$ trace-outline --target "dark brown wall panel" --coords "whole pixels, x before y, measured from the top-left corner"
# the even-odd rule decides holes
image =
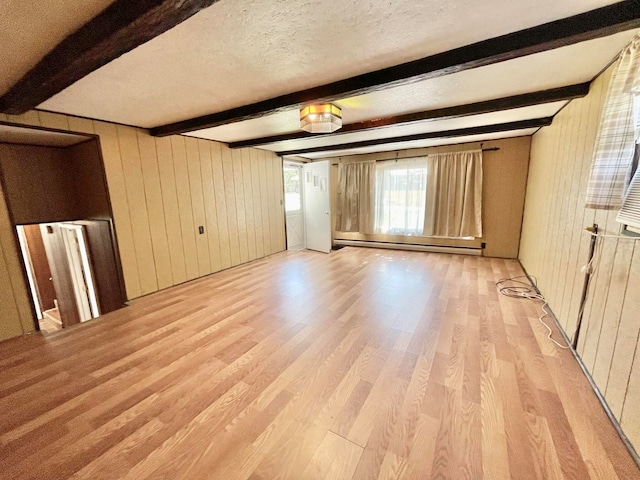
[[[97,218],[110,219],[108,194],[98,145],[97,141],[88,141],[65,149],[70,166],[70,174],[72,178],[77,205],[78,218]]]
[[[59,225],[55,224],[47,224],[41,226],[42,236],[52,274],[53,281],[60,314],[64,328],[81,322],[78,314],[72,280],[61,230]]]
[[[24,228],[25,235],[34,276],[34,280],[40,304],[41,310],[48,310],[55,307],[54,300],[56,296],[55,290],[52,281],[52,277],[41,232],[39,225],[26,225]]]
[[[69,174],[69,170],[64,149],[47,147],[0,144],[0,164],[7,196],[11,209],[16,224],[28,224],[69,220],[79,218],[74,195],[70,194],[74,189],[72,179]]]
[[[110,218],[108,194],[97,141],[92,140],[77,145],[65,148],[0,144],[0,164],[7,196],[16,224],[28,224],[67,221],[89,218]]]
[[[100,311],[100,316],[123,307],[125,300],[122,294],[123,289],[120,284],[116,260],[114,243],[112,239],[110,222],[101,220],[73,222],[84,226],[91,259],[93,273]]]

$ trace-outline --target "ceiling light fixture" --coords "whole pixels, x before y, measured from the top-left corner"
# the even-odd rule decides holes
[[[332,133],[342,127],[342,116],[341,109],[335,105],[331,104],[319,104],[304,107],[300,111],[300,123],[301,129],[311,133]]]

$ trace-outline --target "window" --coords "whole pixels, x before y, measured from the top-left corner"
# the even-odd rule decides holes
[[[423,231],[425,211],[427,171],[427,165],[425,157],[377,163],[376,168],[375,219],[374,230],[376,234],[399,235],[421,235]]]
[[[285,200],[285,210],[287,213],[294,212],[300,212],[302,208],[301,201],[300,179],[301,175],[301,170],[300,166],[288,165],[285,164],[283,168]]]

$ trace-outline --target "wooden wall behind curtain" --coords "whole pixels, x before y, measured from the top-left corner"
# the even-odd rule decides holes
[[[275,154],[255,149],[230,150],[224,144],[182,136],[155,138],[140,129],[45,112],[31,111],[23,115],[15,116],[0,114],[0,120],[95,134],[99,134],[110,194],[127,295],[131,299],[255,259],[284,250],[285,245],[282,174],[281,160]],[[32,314],[5,203],[1,196],[0,208],[0,340],[33,331]],[[198,235],[198,225],[205,226],[205,235]]]
[[[487,243],[482,256],[505,258],[517,258],[518,254],[529,159],[531,136],[484,141],[484,148],[500,148],[496,151],[483,152],[483,237],[473,240],[431,238],[414,236],[407,237],[373,234],[369,235],[335,231],[335,207],[337,199],[337,190],[332,187],[333,239],[359,240],[451,246],[461,246],[479,248],[482,242]],[[399,150],[387,152],[330,158],[332,186],[337,183],[337,163],[396,158],[411,158],[430,154],[470,150],[481,148],[480,142],[415,149]]]
[[[606,234],[618,234],[620,227],[615,221],[617,211],[585,209],[584,205],[590,167],[598,122],[611,72],[611,67],[593,83],[588,97],[571,102],[554,120],[551,126],[542,128],[533,138],[520,255],[520,260],[529,273],[537,276],[540,288],[567,333],[571,336],[575,328],[584,276],[579,270],[588,260],[589,235],[583,232],[584,227],[597,223]],[[584,317],[578,352],[623,428],[636,448],[640,450],[640,345],[638,341],[640,328],[640,243],[628,240],[603,239],[597,269],[592,281]]]

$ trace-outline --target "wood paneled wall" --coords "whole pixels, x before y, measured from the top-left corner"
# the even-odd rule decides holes
[[[20,116],[0,115],[1,120],[99,135],[128,298],[134,298],[261,257],[285,250],[282,168],[281,160],[274,154],[254,149],[231,150],[221,143],[180,136],[154,138],[141,129],[45,112],[32,111]],[[0,340],[34,330],[32,314],[5,203],[1,200],[0,209]],[[198,235],[198,226],[204,226],[205,234]]]
[[[529,159],[531,136],[512,138],[482,142],[483,148],[500,148],[496,151],[485,151],[483,157],[483,238],[471,240],[443,239],[424,237],[406,237],[382,235],[368,235],[333,231],[334,238],[343,239],[453,246],[480,247],[481,243],[487,243],[482,255],[490,257],[517,258],[519,245]],[[402,150],[373,154],[339,157],[331,159],[332,169],[332,185],[337,185],[337,162],[346,162],[395,158],[406,158],[432,154],[481,148],[481,143],[468,143],[418,149]],[[337,188],[331,188],[332,198],[333,226],[335,226],[335,204],[337,200]]]
[[[0,165],[2,169],[4,184],[14,220],[18,224],[27,224],[66,221],[88,218],[101,218],[110,220],[109,203],[98,143],[94,138],[82,143],[64,148],[7,144],[0,144]]]
[[[74,185],[73,178],[70,174],[70,164],[67,160],[64,149],[39,146],[0,144],[0,163],[4,180],[4,185],[15,221],[19,224],[50,222],[77,219],[79,214],[74,193]]]
[[[520,256],[520,260],[528,272],[538,278],[538,284],[565,331],[571,337],[575,331],[584,276],[579,270],[587,261],[590,237],[583,228],[596,223],[604,234],[619,235],[621,227],[615,220],[617,211],[584,209],[585,195],[598,122],[611,73],[610,68],[594,82],[587,97],[572,101],[554,120],[551,126],[542,128],[533,138]],[[587,299],[578,351],[610,407],[636,448],[640,448],[640,345],[638,341],[640,328],[640,243],[629,239],[602,238],[599,242],[595,262],[596,270]]]

